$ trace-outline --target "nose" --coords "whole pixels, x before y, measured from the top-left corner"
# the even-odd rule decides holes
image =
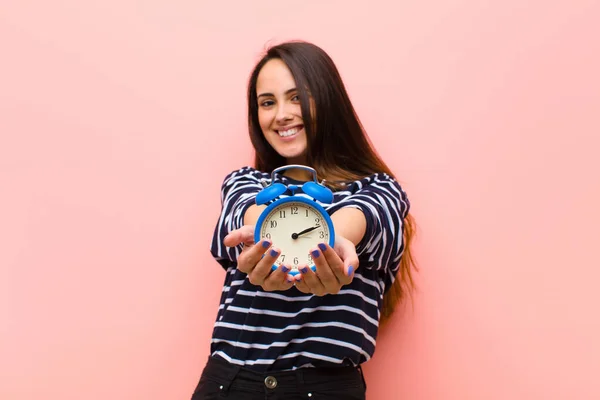
[[[277,109],[276,120],[279,123],[283,123],[292,119],[292,115],[286,102],[281,102],[283,103],[280,103]]]

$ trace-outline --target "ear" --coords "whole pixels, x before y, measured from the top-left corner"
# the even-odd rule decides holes
[[[265,204],[270,201],[276,198],[282,194],[287,190],[287,187],[281,183],[275,183],[265,188],[257,194],[256,199],[256,204],[259,205]]]
[[[302,187],[303,192],[309,195],[315,199],[323,203],[328,203],[326,204],[332,203],[333,199],[333,193],[327,187],[320,185],[312,181],[310,181],[303,184]]]

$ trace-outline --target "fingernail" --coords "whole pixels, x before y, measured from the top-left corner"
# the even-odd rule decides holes
[[[313,258],[318,258],[320,254],[318,250],[315,250],[311,252]]]
[[[271,249],[270,254],[273,258],[274,257],[278,255],[278,251],[274,249]],[[266,245],[265,247],[267,247]],[[263,245],[264,247],[264,244]]]
[[[309,273],[308,272],[308,267],[304,267],[300,269],[303,274]]]
[[[284,267],[283,265],[281,269],[282,271],[282,272],[286,273],[290,271],[290,267],[289,269],[288,267],[284,265]]]
[[[348,276],[351,276],[354,270],[354,267],[353,266],[349,266],[348,271]]]
[[[328,248],[327,247],[324,243],[320,243],[319,245],[318,243],[318,247],[323,251],[324,251]]]
[[[270,245],[269,241],[266,240],[262,242],[262,246],[265,248],[268,248]]]

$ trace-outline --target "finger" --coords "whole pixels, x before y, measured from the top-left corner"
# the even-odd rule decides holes
[[[248,251],[249,255],[243,267],[244,268],[251,264],[251,268],[247,275],[252,284],[262,286],[267,276],[272,272],[272,267],[279,255],[279,250],[274,247],[268,250],[267,249],[270,245],[269,240],[263,240]],[[240,269],[239,264],[237,269]]]
[[[313,261],[316,267],[316,273],[328,294],[329,293],[335,294],[339,292],[341,285],[333,271],[331,266],[328,261],[326,254],[322,252],[323,247],[327,250],[325,246],[321,244],[321,249],[313,249],[311,253]],[[336,254],[335,256],[341,264],[341,259],[340,261]],[[330,258],[334,261],[333,257]]]
[[[240,228],[232,231],[223,239],[223,244],[228,247],[234,247],[242,243],[247,244],[254,244],[254,227],[250,225],[245,225]]]
[[[352,254],[355,246],[349,241],[338,246],[337,251],[323,242],[318,245],[322,252],[324,257],[329,265],[330,268],[339,282],[343,285],[349,284],[352,280],[353,276],[353,272],[348,273],[349,268],[354,260],[351,256],[346,260],[343,260],[338,253],[345,255],[349,253]],[[358,263],[357,256],[356,258],[356,264]],[[345,266],[345,261],[349,264]],[[352,245],[352,249],[348,247]],[[355,250],[354,255],[356,256]]]
[[[304,293],[310,294],[311,290],[308,286],[303,278],[301,273],[299,273],[294,276],[295,281],[295,285],[298,290]]]
[[[262,240],[262,241],[250,247],[246,247],[238,257],[238,264],[237,268],[244,273],[249,274],[253,271],[267,250],[271,246],[271,242],[267,240]]]
[[[354,279],[354,273],[359,267],[359,259],[356,250],[356,248],[352,242],[346,240],[344,243],[347,243],[347,245],[343,245],[337,246],[334,250],[339,254],[342,259],[344,263],[344,272],[350,279]]]
[[[282,263],[276,270],[271,272],[264,280],[264,282],[262,285],[263,289],[268,291],[281,290],[286,290],[290,288],[294,285],[294,280],[288,273],[291,269],[290,267]]]
[[[302,278],[301,278],[308,287],[310,292],[318,296],[322,296],[326,294],[326,291],[324,286],[319,278],[316,273],[312,271],[313,270],[306,265],[304,265],[299,268]]]

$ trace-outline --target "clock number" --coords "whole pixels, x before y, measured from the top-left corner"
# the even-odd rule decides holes
[[[283,253],[280,257],[281,258],[281,262],[282,264],[285,260],[285,256]]]
[[[306,217],[309,217],[309,210],[308,209],[304,210],[306,211]]]
[[[295,257],[294,260],[294,265],[298,265],[299,262],[298,257]]]
[[[297,206],[293,206],[292,208],[291,206],[291,214],[293,215],[297,215],[298,213],[298,208]]]
[[[270,227],[272,228],[276,228],[277,226],[277,221],[270,221]]]
[[[286,218],[286,215],[285,210],[280,210],[279,214],[280,218]]]
[[[271,234],[270,233],[266,233],[265,237],[268,239],[271,239]]]
[[[318,218],[315,218],[315,222],[318,223],[320,222],[320,218],[316,217]]]
[[[320,231],[319,234],[319,238],[322,239],[326,236],[325,235],[323,231]]]

